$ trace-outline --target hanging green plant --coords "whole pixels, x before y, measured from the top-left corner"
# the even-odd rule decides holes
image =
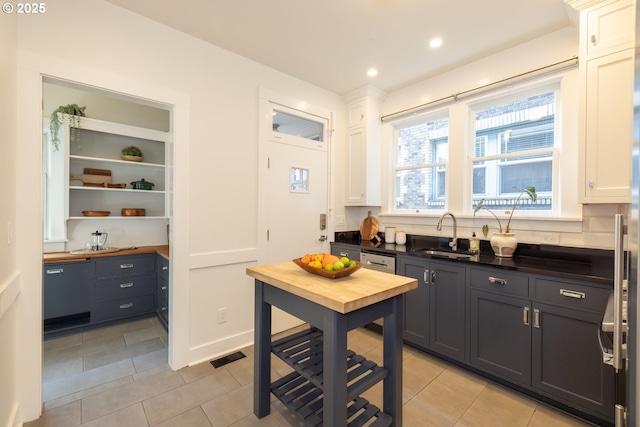
[[[58,113],[70,115],[70,140],[74,141],[78,139],[78,129],[80,126],[80,117],[85,117],[84,111],[87,106],[80,107],[76,104],[69,104],[65,106],[60,106],[55,110],[54,110],[50,116],[50,125],[51,139],[56,151],[58,151],[60,142],[58,135],[59,130],[62,123],[58,114]]]

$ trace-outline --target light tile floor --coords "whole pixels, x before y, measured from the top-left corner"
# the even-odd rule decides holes
[[[284,427],[301,425],[292,413],[273,397],[271,415],[257,420],[252,411],[253,347],[242,349],[246,357],[216,369],[208,362],[174,371],[167,365],[167,334],[156,319],[147,319],[44,341],[43,374],[44,413],[38,420],[26,423],[24,427],[73,427],[77,426],[134,427],[150,426],[173,427],[271,426]],[[404,426],[427,427],[519,427],[576,427],[589,425],[477,376],[406,346],[404,350],[403,397]],[[349,348],[379,364],[382,360],[381,336],[364,328],[349,332]],[[289,368],[274,356],[272,364],[272,379],[289,372]],[[380,407],[382,386],[378,384],[364,395],[373,403]]]

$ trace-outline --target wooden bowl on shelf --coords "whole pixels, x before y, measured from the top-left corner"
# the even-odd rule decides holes
[[[82,211],[82,214],[87,217],[101,217],[108,216],[110,215],[110,211]]]
[[[121,215],[124,216],[145,216],[146,214],[146,210],[142,208],[122,208],[121,211]]]
[[[139,156],[121,155],[121,159],[126,161],[141,162],[143,161],[143,157]]]

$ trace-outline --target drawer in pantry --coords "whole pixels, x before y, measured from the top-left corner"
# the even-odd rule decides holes
[[[141,296],[105,302],[95,303],[92,308],[91,317],[92,322],[98,322],[137,315],[155,311],[155,295],[144,295]]]
[[[169,260],[159,255],[158,256],[158,277],[168,281],[169,279]]]
[[[505,294],[529,297],[529,278],[527,275],[508,272],[500,269],[476,269],[472,268],[470,272],[470,284],[472,287],[499,292]]]
[[[604,312],[612,289],[606,287],[590,286],[582,283],[568,282],[543,278],[535,278],[535,300],[542,301],[566,307]]]
[[[95,281],[95,301],[107,301],[149,294],[154,294],[156,290],[156,283],[155,276],[151,274],[128,277],[123,277],[112,279]]]
[[[155,265],[155,255],[142,255],[140,256],[114,257],[107,257],[96,259],[96,265],[95,267],[96,277],[110,277],[141,274],[150,273],[154,273]]]

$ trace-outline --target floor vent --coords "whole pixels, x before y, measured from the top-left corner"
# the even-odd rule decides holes
[[[217,359],[210,362],[214,368],[218,368],[225,365],[235,361],[247,357],[242,352],[238,351]]]

